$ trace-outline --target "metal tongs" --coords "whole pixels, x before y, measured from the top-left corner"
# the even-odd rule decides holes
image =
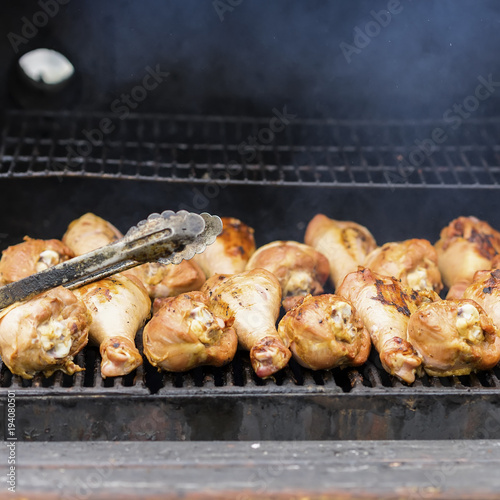
[[[130,228],[124,237],[106,246],[64,262],[21,280],[0,287],[0,310],[16,302],[26,300],[52,288],[62,285],[67,288],[73,289],[147,262],[155,261],[165,264],[178,264],[183,260],[188,260],[198,253],[203,252],[206,246],[213,243],[222,230],[222,220],[205,212],[200,215],[183,211],[165,211],[160,214],[156,213],[152,214],[145,220]]]

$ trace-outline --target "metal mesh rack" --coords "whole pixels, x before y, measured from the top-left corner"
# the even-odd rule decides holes
[[[343,187],[351,187],[496,188],[500,181],[500,118],[464,121],[455,131],[444,121],[344,121],[321,119],[282,118],[283,114],[276,110],[267,118],[132,114],[123,119],[111,114],[60,112],[34,112],[10,111],[5,114],[0,149],[0,177],[70,176],[200,183],[215,182],[227,184]]]

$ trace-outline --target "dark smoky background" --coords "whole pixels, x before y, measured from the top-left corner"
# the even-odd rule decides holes
[[[150,67],[170,74],[131,111],[142,113],[174,113],[272,117],[272,108],[285,109],[301,118],[332,118],[346,120],[441,119],[446,111],[475,93],[479,77],[500,83],[500,2],[493,0],[449,0],[433,1],[399,0],[328,1],[252,0],[153,0],[104,2],[97,0],[3,1],[0,19],[0,108],[100,111],[113,113],[113,103],[142,83]],[[259,245],[275,239],[302,239],[307,221],[318,212],[368,225],[379,242],[415,237],[438,239],[440,229],[458,215],[475,215],[500,228],[500,207],[495,190],[457,189],[332,189],[229,186],[207,201],[201,210],[239,217],[255,228]],[[3,181],[0,188],[0,246],[17,241],[24,236],[59,237],[72,219],[90,209],[124,229],[153,211],[191,206],[201,185],[61,178],[57,179]],[[18,58],[25,52],[42,47],[54,48],[68,57],[77,72],[67,89],[50,95],[24,87],[14,77]],[[500,115],[500,88],[493,85],[489,99],[482,101],[470,117],[475,120]],[[28,27],[49,4],[53,12],[42,27]]]
[[[491,75],[499,81],[498,52],[500,45],[500,3],[494,0],[448,0],[436,1],[396,0],[346,1],[228,0],[202,1],[116,0],[112,2],[68,0],[61,6],[57,0],[24,1],[4,1],[0,22],[0,78],[4,79],[1,102],[16,106],[46,106],[44,99],[26,100],[7,85],[6,79],[22,53],[40,47],[55,48],[67,56],[76,68],[77,76],[72,90],[60,99],[50,99],[50,106],[109,111],[112,102],[141,82],[149,65],[171,74],[136,110],[158,112],[269,115],[271,108],[286,105],[302,117],[367,118],[440,118],[445,110],[474,91],[478,77]],[[31,37],[23,37],[23,28],[48,1],[57,12]],[[495,96],[477,110],[477,116],[488,115],[498,107],[499,97]],[[356,49],[347,61],[341,44],[348,44]],[[396,12],[387,20],[388,9]],[[373,14],[382,13],[381,22]]]

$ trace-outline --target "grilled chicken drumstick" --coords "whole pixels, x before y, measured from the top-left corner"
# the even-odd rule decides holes
[[[401,281],[403,286],[407,286],[415,290],[434,290],[437,294],[442,290],[443,286],[437,260],[437,255],[436,251],[429,241],[424,239],[411,239],[401,242],[389,242],[374,250],[367,256],[364,266],[379,274],[393,277]]]
[[[366,268],[362,268],[355,272],[348,274],[338,290],[337,294],[347,299],[354,305],[370,334],[371,339],[380,356],[381,364],[387,372],[398,377],[408,383],[412,383],[421,364],[422,360],[407,339],[407,327],[410,316],[426,298],[415,291],[403,288],[398,280],[390,277],[379,275]],[[431,300],[438,298],[436,294],[431,294]]]
[[[315,370],[349,366],[358,366],[364,363],[369,355],[371,344],[370,337],[355,309],[349,301],[337,295],[326,294],[314,297],[310,295],[304,298],[301,303],[286,313],[279,323],[278,332],[282,338],[288,337],[293,356],[302,366]]]
[[[473,300],[482,307],[497,329],[500,334],[500,269],[494,269],[490,271],[478,271],[474,276],[473,283],[467,287],[462,298]],[[490,349],[494,350],[500,350],[500,341],[497,339],[495,346]]]
[[[49,377],[55,370],[60,370],[70,375],[83,369],[73,363],[74,356],[88,343],[88,327],[92,319],[85,305],[73,292],[62,287],[57,287],[28,301],[11,305],[0,312],[0,356],[11,372],[29,380],[38,372],[42,372]]]
[[[263,268],[273,273],[278,279],[282,289],[283,307],[287,310],[291,309],[300,299],[309,294],[316,295],[323,293],[323,286],[329,276],[329,267],[328,260],[320,253],[310,246],[293,241],[276,241],[260,247],[252,256],[247,265],[247,270],[258,268]]]
[[[447,298],[461,298],[465,289],[472,281],[475,271],[491,269],[493,259],[500,251],[500,233],[494,229],[487,223],[474,217],[460,217],[450,222],[448,226],[442,229],[439,240],[434,244],[438,255],[438,264],[445,285],[449,287]]]
[[[38,239],[33,239],[26,236],[22,243],[9,247],[2,252],[2,257],[0,260],[0,286],[17,281],[44,270],[74,257],[73,251],[59,240],[53,239],[46,240]]]
[[[253,369],[259,377],[265,378],[280,370],[288,363],[291,353],[288,347],[288,340],[280,337],[275,326],[280,311],[281,293],[281,288],[276,276],[264,269],[257,269],[229,276],[223,275],[215,275],[206,282],[202,289],[210,295],[210,309],[215,315],[228,320],[234,317],[234,327],[241,347],[250,351],[250,359]]]
[[[236,352],[238,341],[235,331],[231,326],[232,320],[226,322],[209,311],[208,306],[208,295],[201,292],[191,292],[174,297],[155,300],[153,317],[144,328],[143,337],[144,353],[152,365],[168,371],[183,372],[202,365],[222,366],[232,360]]]
[[[111,223],[92,213],[87,213],[79,218],[71,222],[62,238],[63,242],[72,249],[76,256],[82,255],[104,246],[123,237],[123,234]]]
[[[317,214],[308,224],[305,236],[305,243],[313,247],[327,258],[330,266],[330,278],[336,289],[341,285],[344,278],[348,273],[356,271],[359,265],[363,264],[367,256],[377,245],[371,233],[364,227],[356,223],[348,221],[337,221],[329,218],[322,214]]]
[[[254,230],[242,222],[238,219],[230,217],[222,217],[223,227],[222,233],[217,237],[215,242],[207,247],[201,254],[196,254],[192,259],[201,267],[207,278],[215,274],[235,274],[244,271],[248,261],[251,256],[255,251]]]
[[[116,274],[111,277],[91,283],[73,291],[85,302],[93,320],[89,331],[90,339],[100,347],[101,360],[101,373],[103,377],[109,377],[126,375],[142,364],[142,358],[134,343],[136,333],[144,324],[150,314],[151,302],[146,290],[136,277]]]
[[[424,305],[414,312],[410,318],[408,326],[408,338],[423,360],[424,369],[431,376],[467,375],[474,371],[493,368],[500,361],[500,338],[492,321],[477,302],[467,299],[443,300]]]

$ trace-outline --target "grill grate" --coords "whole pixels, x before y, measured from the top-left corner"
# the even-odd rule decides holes
[[[226,184],[349,187],[358,187],[497,188],[500,180],[500,118],[468,120],[454,131],[445,123],[437,121],[347,121],[293,118],[282,124],[272,113],[269,118],[169,115],[131,115],[125,119],[109,114],[62,112],[32,112],[8,111],[5,116],[0,149],[0,177],[20,177],[61,176],[111,178],[198,183],[217,182]],[[446,137],[439,145],[433,137]],[[443,134],[435,136],[436,129],[441,129]]]
[[[383,391],[402,390],[408,395],[431,389],[443,390],[447,388],[458,391],[463,390],[488,393],[492,390],[500,390],[500,365],[494,369],[467,376],[439,377],[424,376],[418,379],[409,387],[382,369],[376,353],[372,353],[369,360],[361,367],[355,368],[312,371],[302,367],[292,359],[287,366],[272,378],[264,380],[257,377],[251,367],[247,353],[238,351],[232,363],[222,368],[210,367],[200,367],[185,373],[160,372],[145,360],[145,364],[127,376],[103,379],[100,373],[100,356],[96,347],[88,347],[76,357],[76,363],[84,367],[85,371],[69,376],[58,371],[49,378],[39,375],[28,381],[12,374],[5,365],[0,363],[0,393],[13,389],[22,394],[74,394],[78,392],[85,394],[114,394],[118,392],[149,395],[168,393],[189,394],[190,389],[203,388],[213,391],[257,391],[261,393],[303,394],[304,390],[310,393],[333,394],[373,394]]]

